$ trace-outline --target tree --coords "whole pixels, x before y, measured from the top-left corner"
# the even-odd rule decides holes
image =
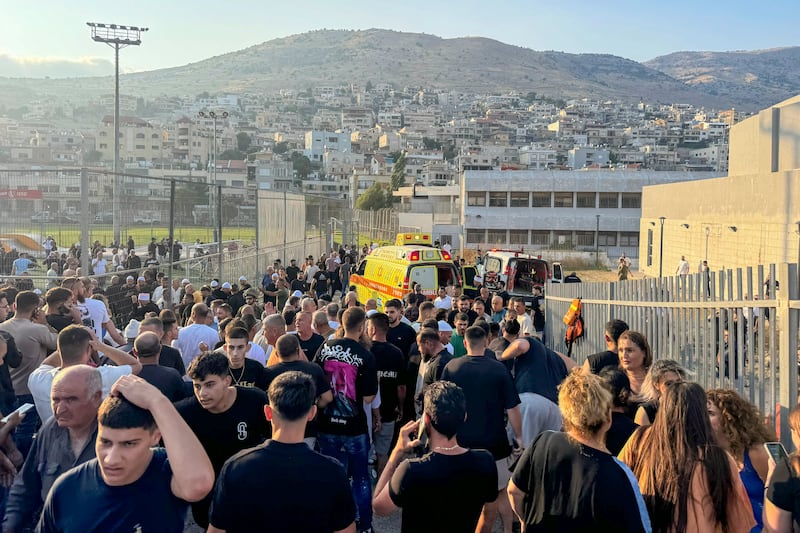
[[[291,156],[291,160],[293,164],[293,168],[299,178],[303,179],[307,178],[310,173],[312,169],[312,164],[308,157],[304,155],[300,152],[293,152]]]
[[[373,83],[372,82],[368,80],[365,86],[365,91],[368,92],[372,91],[374,87]]]
[[[248,133],[244,132],[240,132],[236,135],[238,150],[241,152],[246,152],[251,145],[252,141]]]
[[[391,180],[391,191],[395,191],[405,184],[405,176],[406,156],[404,151],[395,161],[392,171]]]
[[[285,142],[280,142],[276,143],[272,151],[276,154],[283,154],[287,152],[288,150],[288,143],[284,141]]]
[[[375,211],[384,208],[391,207],[391,194],[379,183],[375,183],[370,187],[356,200],[356,209]]]
[[[238,150],[234,150],[228,149],[230,150],[226,150],[219,155],[219,160],[241,160],[245,159],[245,154]]]
[[[83,160],[84,163],[96,163],[100,161],[102,157],[102,153],[97,150],[90,150],[84,155]]]
[[[426,150],[442,150],[442,143],[432,138],[427,137],[423,137],[422,142],[423,140],[423,145]]]

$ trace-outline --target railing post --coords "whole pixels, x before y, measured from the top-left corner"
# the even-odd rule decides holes
[[[90,213],[89,202],[89,189],[88,170],[83,166],[80,175],[81,205],[81,211],[80,224],[81,268],[84,276],[90,275],[89,266],[92,260],[90,243],[89,228]],[[68,245],[67,248],[72,245]]]
[[[782,263],[778,269],[778,275],[774,282],[781,284],[780,289],[773,292],[776,298],[776,321],[779,331],[778,347],[779,367],[779,404],[776,408],[776,413],[779,418],[776,425],[779,432],[779,438],[787,445],[791,445],[791,431],[789,425],[789,412],[797,404],[798,396],[797,376],[798,372],[797,348],[798,314],[800,310],[790,308],[790,301],[800,299],[800,290],[798,290],[797,273],[798,265]]]

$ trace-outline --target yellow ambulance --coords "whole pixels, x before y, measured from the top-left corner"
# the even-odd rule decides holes
[[[373,297],[377,302],[379,310],[383,310],[384,303],[393,298],[402,299],[412,291],[413,283],[421,285],[423,294],[430,299],[435,298],[439,287],[444,287],[448,285],[461,286],[461,276],[449,252],[426,245],[411,244],[381,247],[377,248],[364,258],[350,277],[350,284],[355,286],[359,301],[363,303]]]

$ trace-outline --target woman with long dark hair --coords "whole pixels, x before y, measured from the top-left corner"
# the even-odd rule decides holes
[[[708,417],[706,395],[701,386],[693,383],[679,382],[667,387],[652,425],[636,431],[620,453],[619,458],[629,465],[637,478],[649,512],[654,532],[687,533],[713,532],[748,533],[755,524],[750,503],[739,476],[736,462],[717,442]]]
[[[768,472],[768,455],[763,446],[764,442],[776,441],[776,436],[770,432],[763,422],[763,418],[754,405],[740,396],[736,391],[728,389],[714,389],[707,392],[710,423],[720,445],[728,451],[736,460],[740,477],[749,497],[757,525],[755,531],[761,531],[764,502],[765,482]]]

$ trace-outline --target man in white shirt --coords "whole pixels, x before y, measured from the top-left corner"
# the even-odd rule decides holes
[[[535,330],[530,316],[527,312],[525,301],[522,297],[515,296],[510,299],[509,304],[509,308],[514,310],[516,314],[516,319],[520,326],[520,335],[525,336],[535,335]]]
[[[191,325],[181,328],[178,334],[178,337],[173,346],[180,350],[185,367],[188,368],[192,360],[203,351],[201,344],[208,350],[213,349],[214,345],[219,341],[218,331],[209,326],[213,320],[213,314],[207,305],[200,303],[193,305],[190,317]]]
[[[434,300],[434,305],[436,308],[450,310],[452,309],[452,297],[447,294],[444,287],[440,287],[438,291],[438,296]]]
[[[262,323],[262,328],[254,337],[253,341],[264,350],[266,361],[268,367],[271,359],[275,365],[279,360],[274,350],[275,344],[278,338],[286,333],[286,322],[281,314],[273,314],[266,317]]]
[[[95,363],[98,351],[102,350],[103,354],[118,366],[102,365],[97,368],[102,378],[102,395],[104,399],[118,378],[124,375],[140,373],[142,366],[136,357],[101,343],[90,328],[77,325],[71,325],[62,330],[58,335],[57,350],[42,361],[41,365],[32,372],[28,379],[28,384],[38,413],[43,423],[53,416],[50,397],[53,380],[60,370],[77,365],[85,365]]]
[[[684,258],[686,257],[682,255],[680,260],[676,269],[676,274],[683,277],[687,276],[689,274],[690,268],[689,262]]]
[[[104,328],[113,341],[119,345],[123,345],[127,342],[117,329],[109,315],[105,304],[101,301],[90,298],[86,298],[87,291],[91,291],[91,282],[87,277],[84,281],[78,278],[68,278],[63,281],[61,286],[72,291],[75,302],[75,307],[80,311],[82,324],[93,329],[98,339],[102,339],[104,335]]]

